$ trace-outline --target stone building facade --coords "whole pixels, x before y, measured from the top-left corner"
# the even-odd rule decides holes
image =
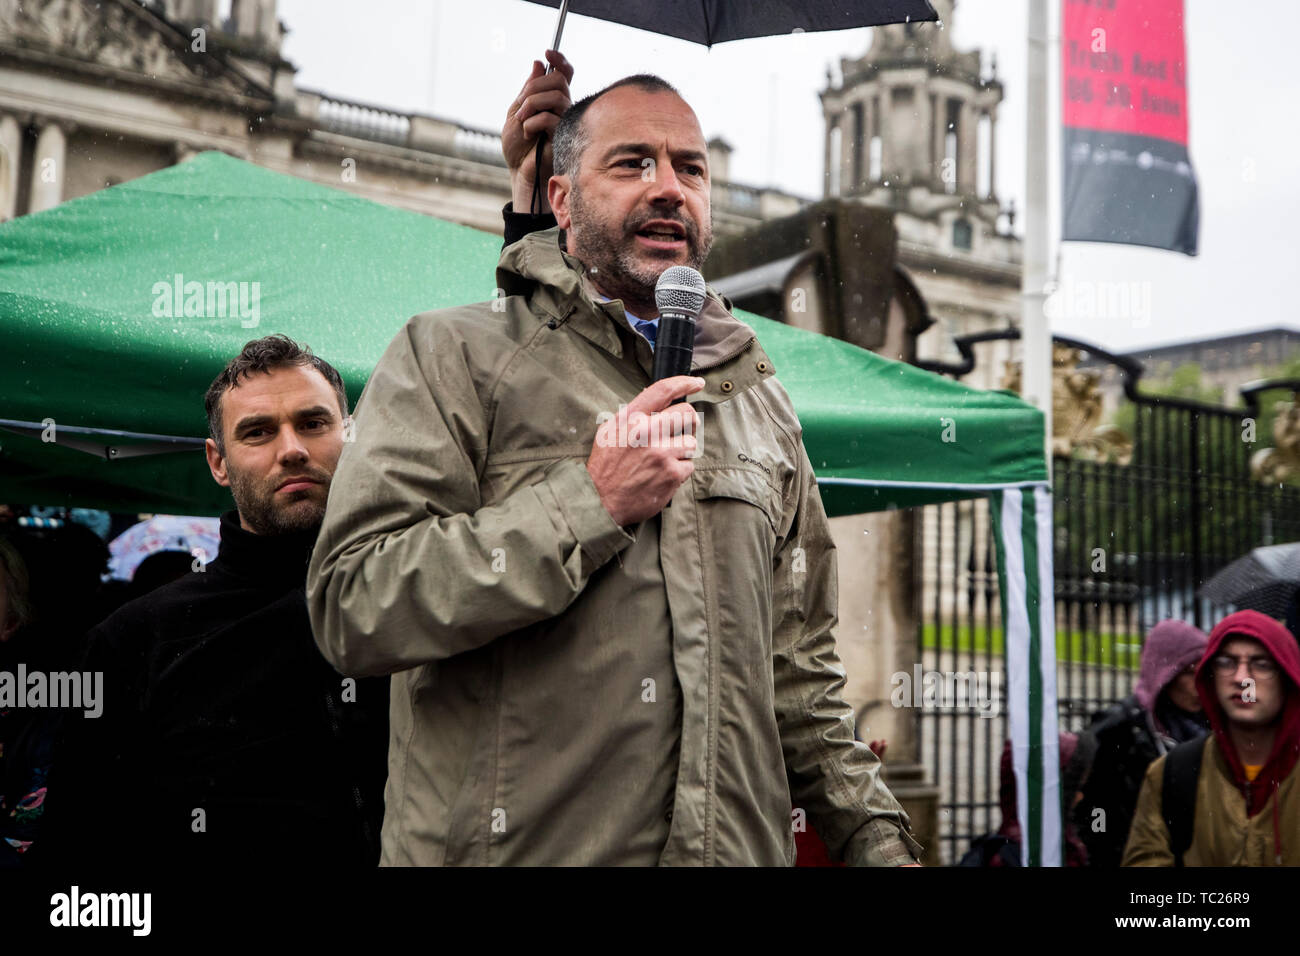
[[[1300,328],[1273,327],[1189,340],[1123,352],[1119,356],[1139,361],[1143,367],[1143,384],[1164,382],[1180,367],[1190,364],[1199,365],[1201,386],[1222,389],[1222,400],[1225,405],[1242,405],[1241,386],[1270,377],[1283,365],[1300,359]],[[1123,381],[1119,368],[1112,364],[1090,356],[1080,366],[1099,373],[1104,417],[1111,417],[1123,399]]]
[[[500,209],[510,197],[498,130],[476,128],[445,119],[346,100],[297,86],[296,67],[280,54],[285,28],[278,18],[276,0],[231,0],[229,17],[219,17],[217,0],[0,0],[0,222],[163,168],[202,150],[220,150],[271,169],[354,192],[370,199],[490,231],[501,232]],[[778,190],[753,188],[727,181],[728,145],[716,139],[710,145],[714,169],[713,203],[717,233],[728,234],[799,209],[806,201]]]
[[[862,57],[841,59],[838,80],[831,73],[821,99],[825,122],[825,194],[892,210],[898,235],[897,261],[925,301],[934,326],[917,340],[917,359],[956,362],[960,357],[951,341],[955,336],[1018,325],[1021,306],[1021,242],[1012,233],[1014,206],[1004,210],[995,191],[998,110],[1004,94],[994,63],[991,73],[983,70],[981,51],[957,51],[951,42],[956,0],[933,0],[942,23],[899,24],[874,29],[872,45]],[[1013,352],[1011,343],[980,345],[977,366],[963,381],[981,389],[998,387],[1004,364]]]

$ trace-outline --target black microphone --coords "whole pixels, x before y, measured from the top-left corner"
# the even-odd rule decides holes
[[[655,300],[659,315],[652,369],[652,380],[656,381],[673,376],[690,374],[697,319],[703,307],[706,296],[705,280],[698,271],[687,266],[673,266],[663,272],[656,283]]]

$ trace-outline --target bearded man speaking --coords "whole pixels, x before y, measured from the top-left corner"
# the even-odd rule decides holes
[[[789,865],[795,856],[791,814],[811,820],[835,858],[858,864],[906,865],[920,854],[903,811],[880,780],[878,759],[853,736],[853,714],[839,695],[846,676],[835,651],[836,577],[834,550],[793,407],[752,331],[712,292],[698,320],[692,374],[651,383],[655,280],[670,265],[702,265],[711,243],[708,152],[695,114],[667,82],[644,74],[622,80],[570,107],[556,128],[548,196],[559,226],[532,234],[503,250],[492,301],[414,316],[390,344],[359,401],[354,442],[344,448],[308,573],[308,600],[315,636],[324,655],[346,674],[393,674],[389,766],[381,861],[385,864]]]

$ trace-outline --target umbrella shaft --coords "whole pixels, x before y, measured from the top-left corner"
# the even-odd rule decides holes
[[[561,0],[556,29],[553,42],[550,48],[558,52],[568,8],[568,0]],[[548,61],[546,68],[546,73],[549,74],[553,68]]]

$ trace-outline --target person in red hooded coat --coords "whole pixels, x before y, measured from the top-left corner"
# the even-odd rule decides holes
[[[1293,635],[1279,622],[1253,610],[1228,615],[1213,631],[1196,672],[1196,686],[1213,732],[1202,742],[1184,743],[1152,763],[1144,780],[1123,860],[1125,866],[1215,866],[1300,865],[1300,787],[1295,769],[1300,752],[1300,649]]]

